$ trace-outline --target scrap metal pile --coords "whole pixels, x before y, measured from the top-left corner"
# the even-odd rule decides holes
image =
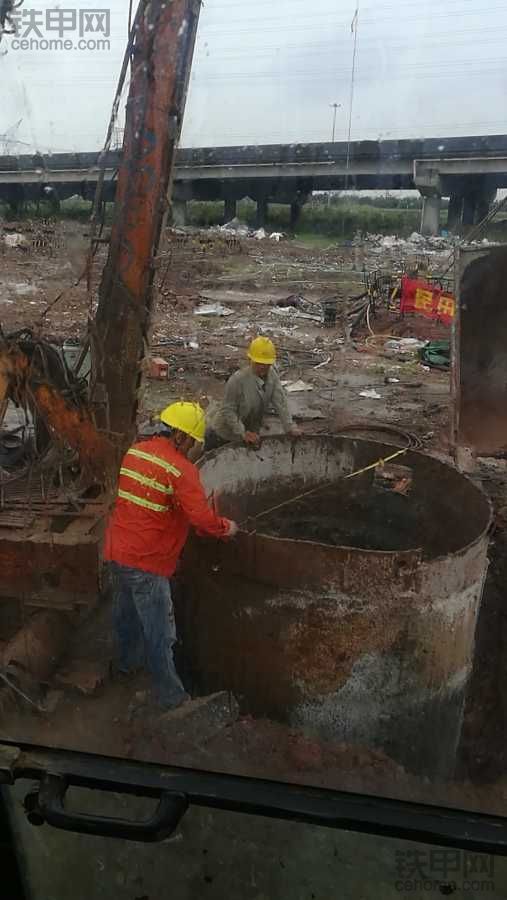
[[[0,335],[0,556],[2,575],[0,594],[4,602],[16,602],[18,610],[18,629],[11,633],[3,654],[3,663],[0,673],[0,703],[3,707],[14,698],[35,706],[40,706],[39,687],[52,673],[63,651],[71,624],[97,602],[99,585],[98,540],[97,526],[104,514],[103,482],[111,457],[111,444],[96,430],[88,403],[88,382],[81,374],[84,356],[78,353],[75,367],[71,367],[63,349],[25,329],[18,332]]]
[[[4,435],[2,450],[3,468],[0,474],[0,485],[24,476],[34,464],[48,468],[50,454],[63,482],[64,462],[76,459],[82,474],[89,482],[104,476],[111,459],[109,442],[97,432],[87,400],[88,382],[79,376],[86,354],[77,360],[77,368],[71,370],[62,349],[26,329],[10,334],[0,334],[0,428],[11,405],[22,414],[22,422],[13,433],[19,437],[13,444],[12,429],[7,439]],[[14,461],[15,472],[9,476],[9,461]],[[25,462],[25,468],[19,469],[20,462]]]

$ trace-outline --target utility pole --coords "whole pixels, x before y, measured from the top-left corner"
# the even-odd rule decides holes
[[[142,380],[142,364],[149,338],[155,259],[169,201],[173,168],[182,123],[200,8],[202,0],[140,0],[145,5],[135,33],[132,51],[132,73],[127,105],[122,157],[118,177],[115,207],[108,258],[102,275],[97,313],[92,333],[94,372],[93,402],[98,425],[113,436],[120,454],[129,443],[135,431],[139,391]]]
[[[336,120],[337,116],[337,111],[342,105],[335,102],[329,105],[333,110],[333,115],[332,138],[332,142],[335,143]],[[327,206],[329,207],[331,204],[331,194],[328,190],[327,199]]]
[[[353,109],[354,99],[355,81],[357,54],[358,32],[359,22],[360,0],[357,0],[355,13],[351,25],[351,29],[354,39],[351,76],[349,108],[348,139],[347,137],[347,159],[346,166],[345,189],[348,189],[350,162],[350,155]]]
[[[335,102],[335,103],[330,104],[330,106],[333,110],[333,116],[332,137],[332,141],[334,144],[335,140],[336,122],[338,108],[341,108],[342,105]]]

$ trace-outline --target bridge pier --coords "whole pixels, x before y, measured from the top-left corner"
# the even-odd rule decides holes
[[[464,196],[463,217],[463,225],[469,227],[474,225],[476,221],[476,195],[474,191],[467,191]]]
[[[424,196],[423,205],[421,225],[421,232],[423,235],[432,236],[438,235],[440,228],[441,195],[432,195],[430,196]]]
[[[230,197],[226,197],[224,201],[224,224],[228,223],[237,216],[237,199]]]
[[[23,185],[7,185],[3,194],[2,199],[5,199],[9,206],[9,208],[12,214],[16,215],[20,212],[25,200],[25,193]]]
[[[462,193],[455,193],[450,195],[448,213],[447,227],[450,233],[458,232],[461,228],[463,221],[464,201],[464,197]]]
[[[449,230],[459,232],[462,227],[472,227],[480,223],[488,213],[497,193],[497,186],[492,179],[485,177],[466,177],[458,179],[449,180],[445,183],[450,196],[448,223]]]
[[[172,198],[172,225],[175,227],[183,227],[186,225],[187,215],[187,201],[185,200]]]
[[[302,205],[298,199],[290,203],[290,231],[293,232],[295,231],[298,225],[300,219],[301,213]]]
[[[269,209],[269,204],[267,198],[257,198],[256,226],[258,229],[262,228],[266,228],[267,224]]]
[[[440,228],[440,219],[441,203],[443,194],[442,183],[438,170],[434,168],[430,168],[426,170],[421,170],[416,161],[414,164],[414,180],[417,187],[423,197],[423,206],[421,220],[421,234],[428,236],[435,236],[439,234]]]
[[[475,225],[479,223],[488,215],[492,205],[496,198],[497,192],[497,188],[486,188],[486,187],[477,193],[475,217],[476,219]]]

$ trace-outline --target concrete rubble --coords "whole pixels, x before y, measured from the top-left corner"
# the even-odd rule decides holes
[[[389,251],[396,251],[403,254],[423,252],[432,254],[436,254],[451,250],[459,241],[454,237],[450,238],[440,237],[424,236],[414,232],[407,239],[394,235],[385,236],[377,234],[368,234],[354,238],[354,246],[366,245],[372,253],[377,254]]]
[[[194,315],[199,316],[214,316],[225,317],[233,314],[233,310],[218,303],[213,304],[205,304],[196,308],[194,311]]]
[[[210,231],[223,234],[231,234],[240,237],[250,237],[260,241],[269,239],[278,243],[285,238],[284,232],[275,232],[269,233],[263,227],[256,229],[250,228],[247,224],[236,217],[223,225],[214,227]]]
[[[183,740],[191,744],[199,745],[204,744],[236,721],[239,715],[239,706],[232,694],[226,691],[221,691],[210,695],[198,698],[184,704],[176,710],[165,713],[159,718],[159,727],[164,731],[170,734],[171,738],[176,741]]]
[[[301,379],[294,382],[286,381],[281,381],[286,390],[288,394],[295,393],[307,392],[313,390],[313,386],[305,382]]]
[[[24,234],[16,233],[10,233],[3,236],[3,241],[6,246],[10,248],[16,248],[21,247],[26,248],[29,244],[27,239]]]

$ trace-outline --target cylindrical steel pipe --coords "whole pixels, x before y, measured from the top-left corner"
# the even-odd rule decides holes
[[[207,691],[228,688],[238,697],[244,711],[284,721],[327,739],[380,747],[412,770],[444,775],[452,771],[460,736],[467,682],[472,667],[476,621],[486,568],[491,506],[481,491],[455,469],[425,454],[411,451],[395,460],[413,472],[408,495],[383,491],[372,470],[346,481],[343,476],[392,454],[396,448],[375,442],[335,436],[307,436],[292,442],[286,438],[265,439],[259,451],[230,446],[202,459],[201,474],[206,488],[224,514],[249,523],[236,541],[225,544],[196,538],[187,549],[185,572],[188,596],[182,608],[180,628],[197,689]],[[263,510],[318,485],[332,482],[332,486],[311,496],[305,508],[291,503],[273,516],[254,518]]]

